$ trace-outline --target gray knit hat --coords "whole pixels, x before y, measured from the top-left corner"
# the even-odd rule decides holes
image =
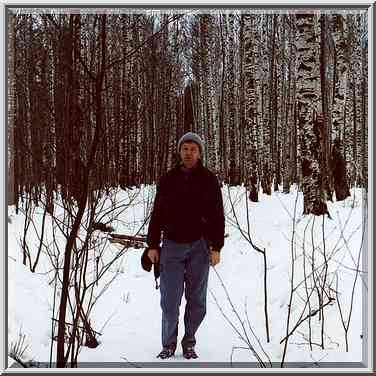
[[[192,132],[188,132],[181,137],[178,143],[178,152],[180,152],[181,145],[185,142],[193,142],[197,144],[199,146],[200,150],[200,154],[202,154],[204,149],[204,143],[203,141],[198,134]]]

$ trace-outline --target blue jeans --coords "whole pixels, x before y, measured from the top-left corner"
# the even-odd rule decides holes
[[[189,243],[178,243],[171,240],[164,239],[161,251],[160,268],[160,285],[162,316],[162,343],[163,347],[170,346],[176,346],[177,342],[179,313],[179,309],[183,293],[185,289],[186,304],[184,318],[185,330],[185,334],[182,340],[182,347],[192,346],[196,345],[195,334],[206,314],[206,303],[208,279],[210,260],[210,252],[206,241],[202,239]]]

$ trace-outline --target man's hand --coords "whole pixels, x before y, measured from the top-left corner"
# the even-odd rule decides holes
[[[148,252],[148,256],[152,263],[155,264],[159,262],[159,253],[157,249],[149,249]]]
[[[210,247],[211,255],[211,266],[213,266],[217,265],[220,261],[220,252],[214,250],[212,249],[214,248]]]

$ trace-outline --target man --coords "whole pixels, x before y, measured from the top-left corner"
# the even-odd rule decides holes
[[[183,292],[185,292],[186,304],[184,317],[185,333],[182,340],[183,356],[188,359],[198,357],[194,348],[196,343],[195,334],[206,313],[206,302],[208,278],[210,264],[214,266],[220,262],[220,251],[224,243],[224,217],[222,196],[217,177],[203,165],[200,158],[203,152],[203,142],[197,134],[188,131],[178,142],[178,150],[182,163],[161,177],[158,187],[148,231],[148,255],[153,264],[160,262],[160,285],[162,316],[162,342],[163,348],[158,357],[165,359],[174,355],[177,344],[179,309]],[[160,261],[158,249],[162,233],[163,243],[160,254]]]

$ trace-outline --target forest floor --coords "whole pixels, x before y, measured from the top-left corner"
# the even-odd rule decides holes
[[[316,344],[321,344],[321,322],[318,314],[311,319],[313,350],[308,343],[308,319],[290,336],[285,362],[317,362],[361,362],[362,356],[362,311],[362,291],[368,289],[367,266],[360,261],[359,269],[366,272],[360,273],[352,292],[362,240],[362,189],[351,189],[352,196],[341,202],[327,202],[332,219],[302,215],[303,196],[293,187],[290,193],[274,192],[270,197],[259,192],[259,203],[248,202],[250,234],[253,243],[261,250],[265,249],[267,261],[267,289],[270,336],[270,343],[266,341],[264,309],[264,267],[262,254],[254,250],[239,230],[234,219],[230,196],[241,228],[247,232],[247,208],[244,187],[222,187],[226,216],[226,239],[221,254],[221,263],[210,271],[207,304],[207,315],[197,334],[197,360],[184,360],[179,346],[174,358],[163,361],[163,365],[210,362],[236,366],[236,362],[257,362],[253,353],[235,330],[239,331],[242,337],[248,336],[252,345],[263,361],[271,360],[277,367],[283,356],[283,346],[280,342],[286,335],[286,328],[290,290],[292,256],[291,247],[293,236],[295,260],[294,287],[300,284],[293,297],[290,324],[290,331],[302,315],[306,293],[303,274],[303,252],[310,256],[314,247],[316,267],[322,262],[324,250],[328,261],[327,283],[332,287],[331,293],[335,300],[324,308],[324,350]],[[98,299],[90,316],[94,330],[100,333],[98,347],[93,349],[82,347],[78,361],[105,365],[112,363],[120,367],[147,367],[147,362],[157,362],[156,356],[160,350],[161,314],[159,303],[160,293],[155,288],[154,274],[143,271],[140,262],[142,249],[129,249],[109,269],[107,279],[101,280],[96,291],[97,296],[109,280],[116,275],[114,280]],[[22,262],[23,257],[20,242],[23,234],[24,214],[15,214],[15,207],[8,206],[8,342],[10,347],[16,343],[20,335],[24,335],[27,347],[22,357],[23,361],[48,362],[50,358],[51,338],[51,319],[53,315],[54,283],[50,283],[53,275],[50,260],[43,252],[34,274]],[[155,187],[145,185],[132,200],[129,192],[119,191],[117,197],[125,202],[134,200],[124,214],[111,224],[118,234],[134,234],[142,221],[153,196]],[[108,234],[100,233],[100,243],[105,249],[104,257],[111,257],[122,249],[121,245],[108,242]],[[349,352],[345,351],[345,337],[337,297],[346,323],[351,308],[351,319],[348,332]],[[43,208],[35,208],[34,219],[37,229],[42,220]],[[36,248],[37,237],[31,228],[28,240],[30,249]],[[179,342],[184,334],[184,324],[181,318],[179,325]],[[312,309],[317,308],[317,299],[312,297]],[[55,360],[56,342],[54,342],[52,359]],[[183,317],[185,301],[183,296],[181,311]],[[312,287],[312,277],[307,280],[308,288]],[[46,238],[51,230],[50,225],[46,227]],[[64,215],[60,207],[55,215]],[[64,239],[60,237],[60,245],[63,250]],[[306,263],[307,273],[311,270],[311,265]],[[306,309],[302,317],[307,315]]]

